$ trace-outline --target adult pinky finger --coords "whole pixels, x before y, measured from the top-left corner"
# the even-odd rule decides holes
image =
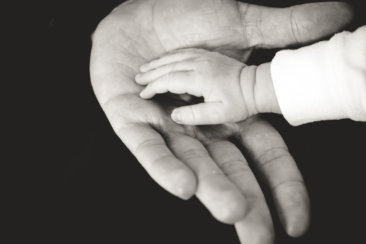
[[[243,145],[252,159],[253,166],[257,169],[257,171],[264,179],[270,188],[281,221],[287,233],[291,236],[298,237],[304,234],[309,226],[310,216],[310,206],[309,197],[301,174],[294,160],[288,151],[287,147],[279,133],[265,121],[257,118],[254,118],[241,123],[241,136]]]
[[[149,174],[158,184],[169,192],[183,199],[187,199],[197,192],[197,181],[194,172],[175,156],[168,147],[163,137],[156,131],[148,125],[136,124],[132,124],[128,126],[120,127],[116,132],[118,135]]]

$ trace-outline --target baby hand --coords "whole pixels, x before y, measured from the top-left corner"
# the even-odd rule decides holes
[[[140,94],[141,98],[148,99],[157,94],[169,92],[177,94],[188,94],[204,98],[204,103],[176,108],[172,113],[171,117],[176,122],[182,124],[194,125],[207,124],[218,124],[228,122],[236,122],[244,119],[251,115],[247,107],[246,100],[243,94],[240,82],[241,72],[246,65],[236,60],[218,53],[199,49],[184,49],[171,52],[157,59],[143,65],[140,68],[141,73],[136,76],[136,82],[141,85],[147,85]]]

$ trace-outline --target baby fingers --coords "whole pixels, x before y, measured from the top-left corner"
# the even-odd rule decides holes
[[[172,112],[171,116],[173,121],[180,124],[192,125],[215,124],[220,124],[226,122],[225,111],[225,105],[221,102],[207,102],[189,106],[184,106],[176,109]]]
[[[169,73],[156,79],[151,82],[144,88],[140,94],[141,98],[148,99],[158,94],[169,92],[177,94],[183,94],[187,93],[191,95],[198,96],[202,96],[202,92],[200,91],[195,83],[194,77],[192,76],[192,72],[177,72]]]
[[[188,71],[194,70],[195,66],[194,62],[192,61],[184,61],[180,62],[177,62],[165,65],[157,68],[153,70],[148,71],[144,73],[140,73],[136,75],[135,79],[137,83],[141,85],[145,85],[152,81],[153,81],[161,77],[173,72]]]
[[[191,48],[189,49],[184,49],[176,50],[172,51],[157,59],[151,61],[145,64],[140,67],[140,72],[146,72],[155,69],[159,67],[178,62],[195,58],[201,56],[203,51],[205,50],[199,49],[195,49]]]

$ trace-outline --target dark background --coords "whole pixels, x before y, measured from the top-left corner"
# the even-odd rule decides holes
[[[4,181],[4,202],[9,203],[3,211],[11,217],[5,220],[6,230],[15,244],[22,239],[39,243],[198,243],[239,243],[233,227],[216,222],[195,198],[188,201],[182,201],[168,194],[153,181],[115,135],[97,102],[92,91],[89,78],[89,56],[91,45],[90,36],[99,21],[121,2],[116,0],[90,1],[70,1],[50,0],[19,4],[11,12],[5,23],[10,31],[10,44],[2,47],[10,53],[8,61],[13,68],[5,68],[4,72],[10,71],[11,79],[4,78],[4,83],[14,86],[11,90],[3,89],[4,96],[11,95],[5,104],[9,126],[2,127],[10,134],[4,153],[10,156],[4,164],[12,169],[3,171],[10,177]],[[363,169],[366,161],[364,142],[366,135],[366,124],[347,121],[324,122],[293,128],[276,115],[268,117],[285,139],[304,176],[312,201],[312,222],[310,230],[302,239],[291,239],[285,235],[274,214],[277,232],[278,243],[309,243],[321,241],[332,243],[365,243],[365,174]],[[350,29],[366,23],[361,6],[354,1],[356,19]],[[286,6],[307,1],[250,1],[269,6]],[[270,53],[258,52],[259,60],[269,58]]]

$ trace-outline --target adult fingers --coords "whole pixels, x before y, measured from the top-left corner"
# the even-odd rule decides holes
[[[216,219],[224,223],[232,224],[243,218],[246,212],[246,207],[245,200],[239,189],[231,182],[215,163],[203,145],[199,141],[192,137],[180,134],[171,134],[167,136],[167,142],[175,155],[185,163],[196,173],[198,180],[198,186],[196,195]]]
[[[249,167],[247,162],[238,148],[228,141],[215,141],[206,145],[206,146],[213,158],[220,168],[239,189],[245,198],[248,208],[247,212],[244,218],[239,221],[235,224],[236,230],[241,243],[265,244],[269,244],[273,242],[274,232],[271,216],[261,189],[254,175]]]
[[[266,48],[280,48],[292,45],[307,43],[318,40],[327,36],[333,34],[342,29],[353,19],[353,13],[351,8],[348,4],[341,2],[327,2],[303,4],[285,8],[273,8],[247,4],[239,1],[239,9],[250,46],[254,46]]]
[[[202,92],[197,86],[194,78],[189,71],[184,72],[178,72],[170,73],[166,75],[162,76],[155,80],[151,82],[144,88],[140,94],[141,98],[148,99],[158,94],[169,92],[177,94],[183,94],[187,93],[191,95],[198,96],[202,96]]]
[[[140,73],[136,75],[135,79],[138,84],[144,85],[151,81],[155,80],[162,76],[166,75],[173,72],[188,71],[194,70],[195,66],[194,62],[190,61],[181,61],[183,62],[178,62],[172,63],[165,65],[153,70],[144,73]]]
[[[116,130],[117,134],[149,174],[158,184],[171,193],[181,198],[186,199],[190,198],[196,192],[197,182],[194,173],[184,164],[174,156],[167,146],[164,140],[159,133],[146,124],[133,124],[121,127]]]
[[[291,236],[297,237],[302,235],[307,230],[310,219],[310,206],[308,194],[301,174],[298,169],[294,160],[290,154],[283,140],[277,131],[266,122],[256,118],[241,124],[241,133],[242,143],[247,150],[251,158],[256,169],[268,184],[274,199],[275,205],[281,221],[287,233]]]
[[[190,125],[216,124],[224,123],[227,118],[224,113],[225,108],[224,107],[225,105],[221,102],[206,102],[188,106],[184,106],[174,109],[171,116],[176,123]]]

